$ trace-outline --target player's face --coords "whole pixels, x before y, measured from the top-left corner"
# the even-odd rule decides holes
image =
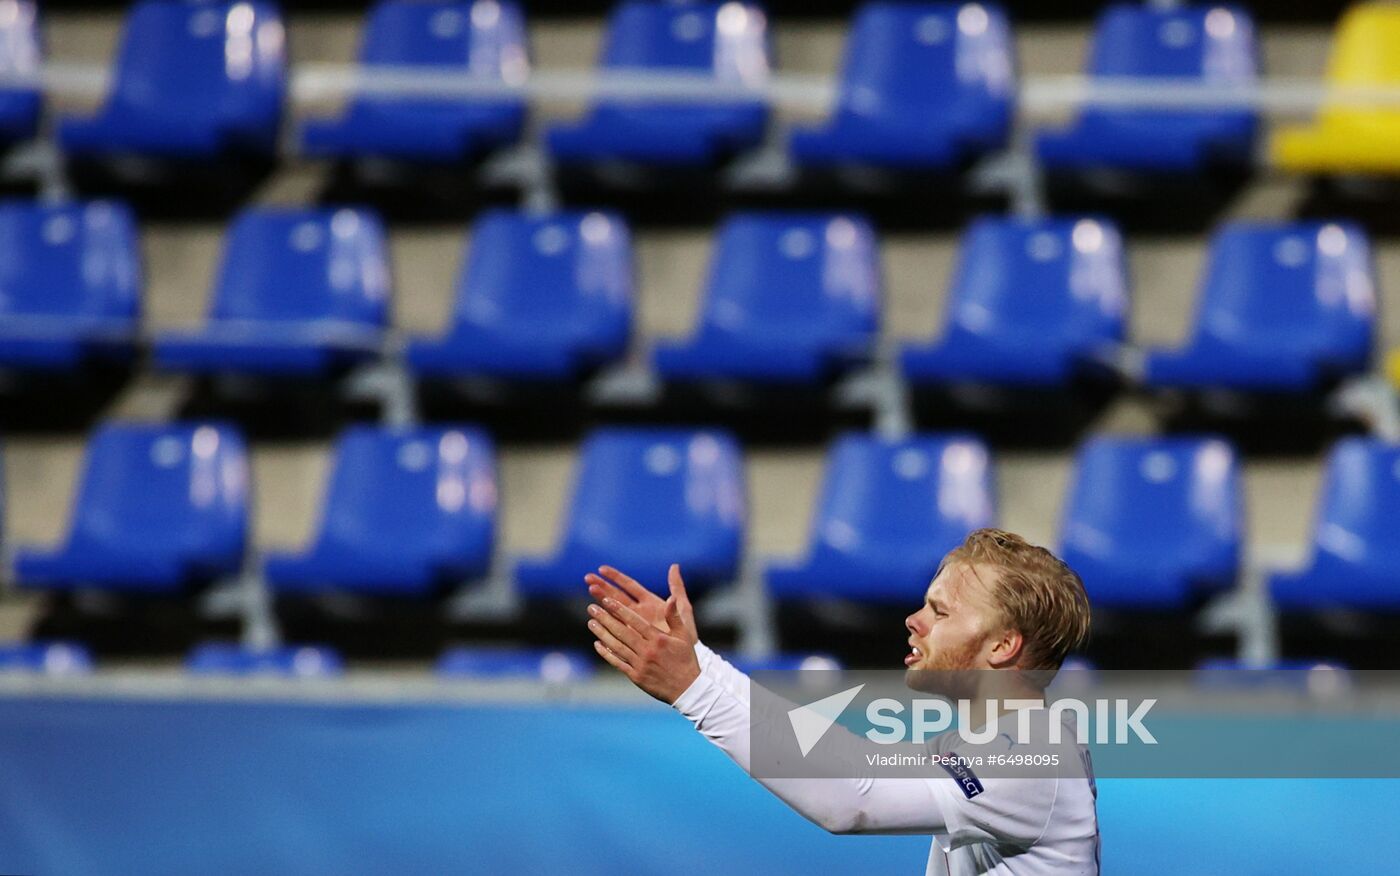
[[[944,566],[927,590],[924,605],[906,619],[910,649],[905,659],[908,675],[930,670],[942,671],[992,668],[991,649],[996,640],[992,634],[998,627],[999,614],[991,603],[987,587],[979,577],[995,574],[994,570],[953,562]]]

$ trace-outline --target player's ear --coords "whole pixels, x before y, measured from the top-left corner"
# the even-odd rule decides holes
[[[1007,627],[997,634],[992,647],[992,662],[999,668],[1013,666],[1019,658],[1024,648],[1024,638],[1018,629]]]

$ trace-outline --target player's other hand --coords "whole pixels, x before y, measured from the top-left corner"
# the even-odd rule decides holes
[[[672,564],[669,575],[671,594],[664,602],[629,578],[607,567],[602,571],[615,573],[608,580],[624,578],[656,602],[633,597],[624,602],[621,582],[611,591],[590,582],[590,588],[599,602],[588,607],[588,627],[597,639],[594,650],[649,695],[671,705],[701,673],[693,646],[696,640],[693,613],[677,566]],[[649,616],[644,616],[637,606],[643,603]]]
[[[629,607],[659,630],[684,638],[693,646],[699,639],[692,606],[688,599],[678,564],[673,564],[669,571],[670,596],[664,600],[631,577],[610,566],[602,566],[597,574],[589,573],[585,577],[589,592],[600,604],[605,597],[610,597]]]

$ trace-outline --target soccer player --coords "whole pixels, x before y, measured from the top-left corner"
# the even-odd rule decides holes
[[[949,732],[928,741],[931,751],[945,755],[1058,751],[1066,756],[1052,777],[976,776],[964,767],[923,777],[755,778],[797,812],[834,834],[933,833],[927,874],[1022,876],[1098,873],[1099,842],[1093,777],[1087,753],[1071,727],[1056,746],[1048,746],[1048,721],[1032,722],[1033,745],[1025,749],[1004,732],[986,745],[970,746]],[[974,688],[958,692],[976,704],[992,693],[999,704],[1014,699],[1044,701],[1044,688],[1069,652],[1083,644],[1089,629],[1089,604],[1079,577],[1050,552],[1004,530],[984,529],[973,532],[947,556],[925,594],[924,604],[906,619],[910,649],[905,659],[907,685],[921,689],[920,678],[951,676],[966,679]],[[752,776],[750,679],[701,643],[678,565],[669,571],[670,597],[664,600],[615,568],[605,567],[585,578],[595,602],[588,608],[597,653],[644,691],[674,708]],[[1034,709],[1028,713],[1045,717],[1047,709]]]

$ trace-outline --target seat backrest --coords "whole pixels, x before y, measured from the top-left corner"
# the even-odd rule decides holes
[[[108,201],[51,205],[9,200],[0,202],[0,315],[98,320],[134,319],[138,316],[142,278],[138,234],[134,217],[126,205]]]
[[[646,0],[625,0],[609,16],[604,41],[601,64],[608,69],[665,69],[711,75],[723,82],[738,84],[759,84],[766,78],[769,68],[765,14],[758,6],[740,2],[659,3]]]
[[[342,544],[357,544],[371,551],[392,555],[425,552],[435,556],[447,556],[484,543],[489,547],[494,531],[497,491],[494,447],[488,435],[476,428],[417,428],[393,430],[361,425],[349,428],[337,442],[334,466],[323,512],[322,535]]]
[[[1243,523],[1239,465],[1234,450],[1223,439],[1187,437],[1153,438],[1105,436],[1089,440],[1078,452],[1061,526],[1061,546],[1095,557],[1180,558],[1184,550],[1239,544]]]
[[[252,649],[238,644],[214,642],[196,646],[187,657],[186,670],[194,674],[243,676],[260,675],[313,678],[337,676],[343,671],[343,663],[338,653],[329,648],[310,646],[285,646],[268,649]]]
[[[1325,466],[1322,491],[1313,533],[1316,552],[1348,565],[1382,565],[1390,569],[1400,568],[1400,539],[1396,536],[1400,523],[1400,446],[1371,438],[1352,437],[1341,440],[1330,452]]]
[[[383,0],[374,6],[367,18],[360,53],[361,63],[368,65],[464,67],[476,75],[515,82],[528,73],[528,56],[523,14],[518,4],[507,0]]]
[[[994,525],[996,500],[990,453],[981,441],[968,436],[921,436],[895,441],[864,434],[849,434],[838,440],[828,458],[812,532],[814,547],[842,554],[876,550],[906,557],[911,551],[926,553],[934,565],[972,530]]]
[[[948,303],[947,323],[952,331],[1025,340],[1041,347],[1051,342],[1074,346],[1122,339],[1128,306],[1127,276],[1121,236],[1116,226],[1107,220],[1092,218],[1054,218],[1042,219],[984,218],[976,220],[964,234],[953,276]]]
[[[597,550],[615,550],[617,545],[663,545],[669,542],[690,544],[710,539],[732,539],[737,544],[745,517],[745,493],[741,452],[733,437],[721,432],[672,429],[603,428],[592,433],[584,442],[568,518],[567,543]]]
[[[333,319],[383,326],[386,320],[390,280],[385,234],[379,218],[367,210],[355,208],[250,208],[239,215],[228,232],[210,312],[211,319],[282,321]]]
[[[549,335],[561,331],[575,331],[581,324],[608,324],[625,334],[630,325],[633,294],[632,250],[629,228],[618,214],[595,211],[568,211],[539,215],[492,209],[479,218],[472,228],[468,261],[457,281],[456,321],[486,327],[513,324]]]
[[[1183,80],[1221,87],[1250,85],[1256,77],[1258,52],[1252,19],[1245,10],[1233,6],[1217,5],[1166,9],[1137,4],[1116,4],[1103,11],[1096,24],[1088,70],[1091,76]],[[1175,124],[1185,117],[1203,118],[1216,117],[1250,118],[1252,114],[1246,110],[1134,110],[1116,107],[1110,110],[1095,108],[1092,112],[1110,112],[1116,117],[1133,117],[1148,121],[1170,115]]]
[[[581,653],[569,650],[518,648],[494,646],[463,646],[449,649],[438,660],[436,670],[438,674],[451,677],[504,678],[527,678],[556,684],[588,677],[595,673],[594,663]]]
[[[517,4],[508,0],[381,0],[368,15],[360,51],[361,64],[403,67],[455,68],[473,75],[517,84],[523,82],[529,71],[528,46],[523,13]],[[387,109],[408,104],[418,111],[428,105],[447,113],[468,110],[472,106],[461,101],[371,94],[358,97],[359,102],[379,105]]]
[[[1351,5],[1343,14],[1338,24],[1326,75],[1329,85],[1356,88],[1400,86],[1400,7],[1388,2],[1366,2]],[[1365,107],[1335,103],[1324,107],[1321,118],[1325,123],[1345,125],[1381,136],[1394,137],[1400,130],[1400,110],[1392,106]]]
[[[1376,293],[1369,243],[1363,230],[1349,223],[1321,222],[1232,223],[1219,230],[1212,239],[1197,310],[1196,332],[1217,342],[1248,347],[1341,355],[1363,365],[1369,353],[1375,321]]]
[[[878,327],[880,299],[879,251],[872,226],[861,217],[827,214],[746,213],[730,217],[721,228],[708,274],[702,325],[721,332],[750,331],[830,337],[837,332],[875,332]]]
[[[1209,84],[1233,85],[1252,83],[1257,71],[1257,51],[1252,20],[1246,11],[1236,7],[1220,5],[1172,8],[1158,8],[1135,4],[1116,4],[1102,13],[1095,27],[1089,73],[1101,77],[1136,77],[1202,80]]]
[[[1006,15],[999,7],[980,3],[919,3],[868,2],[860,7],[854,18],[843,61],[840,102],[842,109],[861,115],[882,115],[891,113],[970,112],[994,102],[1008,113],[1015,88],[1014,48]]]
[[[40,105],[39,74],[42,61],[42,52],[36,3],[31,0],[10,0],[0,8],[0,79],[9,80],[35,79],[32,85],[0,89],[0,120],[7,121],[18,117],[31,118],[36,123]]]
[[[193,120],[233,123],[255,119],[274,122],[280,113],[285,77],[285,39],[278,7],[264,0],[140,0],[127,16],[114,76],[113,109],[175,124],[188,124]]]
[[[58,675],[85,674],[93,670],[92,653],[82,644],[66,641],[29,641],[25,642],[0,642],[0,672],[22,671]]]
[[[71,540],[76,548],[90,544],[167,551],[173,546],[181,552],[202,551],[241,554],[249,511],[250,489],[247,454],[243,438],[228,426],[194,423],[159,424],[113,423],[102,426],[89,441],[72,523]]]

